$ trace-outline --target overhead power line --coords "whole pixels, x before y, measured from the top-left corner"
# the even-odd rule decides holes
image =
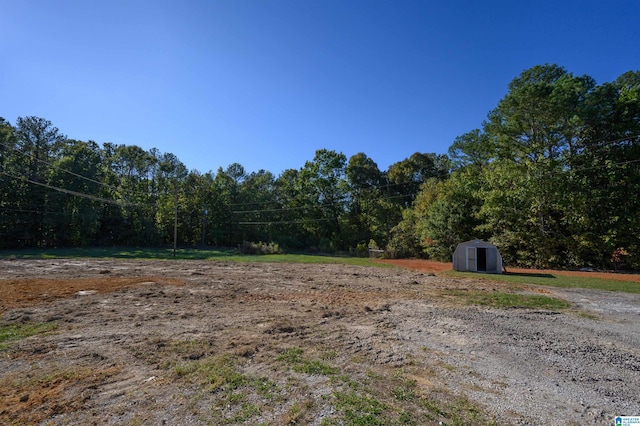
[[[0,170],[0,174],[2,174],[11,178],[21,180],[25,182],[40,186],[63,193],[100,202],[119,205],[122,206],[136,206],[137,204],[124,201],[120,201],[108,199],[67,189],[58,187],[44,183],[32,180],[22,176],[16,176],[6,172]]]
[[[611,145],[622,142],[626,142],[631,141],[635,139],[639,139],[640,138],[640,134],[635,134],[637,135],[632,135],[614,140],[604,141],[591,145],[585,146],[585,148],[591,148],[604,146]]]
[[[605,168],[612,167],[620,167],[626,165],[635,163],[640,162],[640,158],[635,160],[630,160],[617,163],[607,164],[599,164],[595,166],[578,168],[576,169],[571,169],[571,172],[576,172],[589,170]]]
[[[240,214],[255,213],[276,212],[286,211],[297,210],[302,210],[311,208],[307,206],[305,207],[293,207],[283,208],[271,209],[255,210],[233,211],[232,214]],[[233,204],[229,204],[229,206],[233,206]]]
[[[63,168],[55,165],[53,165],[49,162],[38,158],[31,154],[23,152],[15,147],[8,145],[4,143],[0,142],[0,145],[12,150],[22,155],[30,158],[40,163],[52,168],[68,174],[73,176],[87,181],[93,183],[100,185],[115,191],[120,191],[120,189],[106,183],[87,177]]]
[[[232,222],[239,225],[261,225],[284,224],[298,224],[318,222],[333,221],[337,220],[337,218],[325,218],[321,219],[307,219],[301,220],[279,221],[263,221],[257,222],[259,221],[239,222]]]

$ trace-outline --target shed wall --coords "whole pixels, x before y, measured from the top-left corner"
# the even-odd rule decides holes
[[[478,248],[485,249],[486,255],[486,264],[482,265],[488,273],[502,273],[502,258],[496,246],[490,244],[479,240],[474,240],[458,244],[453,255],[453,269],[457,271],[470,271],[474,272],[478,271],[478,257],[477,252]]]

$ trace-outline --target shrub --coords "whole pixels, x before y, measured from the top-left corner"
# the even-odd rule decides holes
[[[278,254],[283,253],[278,244],[273,242],[268,243],[260,242],[256,243],[245,241],[237,247],[241,254],[255,255]]]
[[[359,257],[368,257],[369,251],[369,249],[366,243],[362,242],[357,244],[356,249],[356,256]]]

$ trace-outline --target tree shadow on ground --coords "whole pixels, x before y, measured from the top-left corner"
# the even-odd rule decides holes
[[[518,276],[527,277],[548,278],[556,278],[554,275],[546,273],[532,273],[514,272],[510,272],[506,271],[502,273],[504,274],[502,275]]]

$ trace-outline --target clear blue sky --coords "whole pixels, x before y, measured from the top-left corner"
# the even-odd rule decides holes
[[[70,138],[132,145],[174,153],[188,168],[206,172],[238,162],[249,172],[265,169],[277,175],[287,168],[301,168],[321,147],[342,152],[348,157],[363,151],[383,169],[415,152],[446,153],[455,137],[478,127],[506,92],[508,83],[527,67],[553,62],[578,75],[589,74],[599,83],[615,80],[623,72],[640,69],[640,0],[437,1],[383,0],[211,0],[205,1],[123,0],[0,0],[0,115],[14,124],[17,117],[35,115],[49,120]]]

